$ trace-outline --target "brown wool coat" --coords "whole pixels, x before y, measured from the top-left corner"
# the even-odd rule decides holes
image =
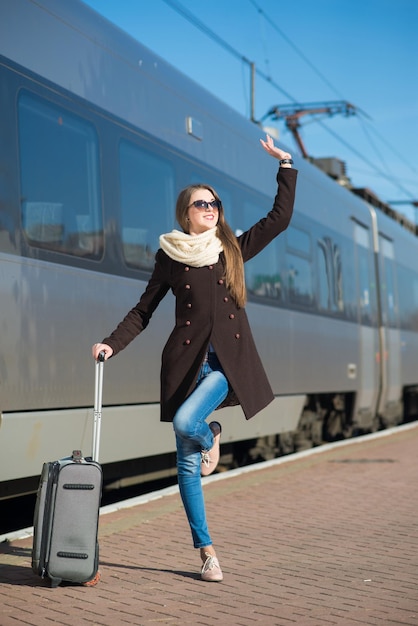
[[[161,249],[157,253],[153,273],[140,300],[113,332],[102,342],[112,347],[114,356],[146,328],[156,307],[171,288],[176,300],[176,322],[163,351],[161,373],[161,421],[172,421],[178,408],[194,389],[202,362],[211,341],[230,385],[230,394],[221,406],[230,406],[240,404],[247,420],[273,401],[273,393],[257,351],[249,325],[245,309],[238,309],[230,295],[223,279],[223,252],[217,264],[198,268],[193,268],[173,260]],[[277,175],[278,189],[271,212],[238,238],[244,262],[255,256],[280,233],[288,227],[293,209],[297,171],[289,168],[280,168]]]

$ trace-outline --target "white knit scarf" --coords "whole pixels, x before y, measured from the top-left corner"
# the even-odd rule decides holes
[[[217,236],[217,229],[216,227],[197,235],[190,235],[180,231],[174,230],[169,233],[161,235],[159,239],[161,247],[170,258],[181,263],[189,265],[193,267],[203,267],[208,265],[217,263],[221,251],[223,250],[221,241]]]

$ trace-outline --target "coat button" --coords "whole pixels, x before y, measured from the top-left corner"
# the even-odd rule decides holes
[[[223,300],[225,303],[228,302],[229,298],[228,300],[228,297],[224,297]]]
[[[213,265],[209,265],[208,268],[209,270],[213,270]]]
[[[231,313],[229,316],[230,319],[234,319],[235,317],[235,315]]]
[[[192,307],[192,304],[191,303],[187,303],[186,307],[189,309],[193,308]]]
[[[188,289],[192,289],[191,288],[190,284],[186,284],[185,287],[185,289],[190,290]]]
[[[219,285],[223,285],[224,284],[224,280],[223,279],[219,279],[218,282]]]
[[[190,326],[191,325],[191,321],[189,320],[186,321],[186,326]]]
[[[188,272],[190,269],[190,267],[186,266],[184,269],[184,271]]]
[[[238,333],[236,333],[235,336],[236,339],[239,339],[240,338],[240,334]]]
[[[192,340],[188,339],[186,340],[185,340],[184,344],[186,345],[190,345],[191,341]]]

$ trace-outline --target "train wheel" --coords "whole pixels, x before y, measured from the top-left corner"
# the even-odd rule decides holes
[[[281,433],[278,437],[279,455],[286,455],[295,452],[295,438],[293,433]]]
[[[340,411],[335,410],[331,410],[327,415],[324,421],[323,432],[323,437],[325,441],[334,441],[342,438],[343,427],[342,420],[342,415]]]

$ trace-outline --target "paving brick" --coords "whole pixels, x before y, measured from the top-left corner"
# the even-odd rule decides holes
[[[264,626],[418,626],[418,453],[418,424],[413,424],[370,438],[359,438],[346,445],[326,446],[311,452],[206,480],[204,486],[210,528],[225,576],[223,584],[205,583],[200,580],[198,551],[193,550],[187,523],[177,492],[133,507],[102,515],[100,521],[100,567],[102,579],[95,588],[67,585],[51,589],[31,572],[31,538],[0,544],[0,626],[82,626],[152,626],[156,624],[204,626],[246,626],[257,624]]]

